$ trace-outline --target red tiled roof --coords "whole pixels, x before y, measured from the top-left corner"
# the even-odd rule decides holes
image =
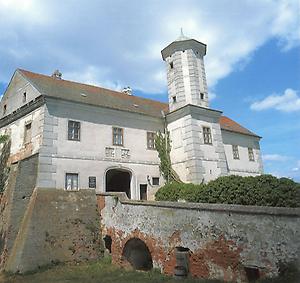
[[[24,70],[18,69],[39,91],[43,95],[72,101],[115,109],[137,113],[157,117],[162,117],[161,110],[168,111],[168,104],[136,96],[132,96],[116,91],[99,87],[76,82],[60,79],[56,79],[49,76],[39,74]]]
[[[88,104],[116,109],[126,111],[162,118],[162,110],[166,113],[169,111],[168,104],[140,97],[127,95],[121,92],[116,91],[99,87],[76,82],[60,79],[56,79],[45,75],[39,74],[24,70],[18,69],[40,92],[42,95]],[[221,116],[219,121],[221,129],[233,132],[259,137],[255,134],[229,118],[225,116]],[[85,94],[87,96],[82,96],[81,94]]]
[[[221,116],[219,120],[220,125],[221,129],[229,131],[243,134],[248,135],[259,137],[255,134],[242,126],[236,122],[229,118],[225,116]]]

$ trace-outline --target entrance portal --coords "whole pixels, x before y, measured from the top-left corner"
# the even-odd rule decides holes
[[[125,192],[128,198],[132,197],[131,196],[130,193],[131,173],[127,171],[118,169],[111,169],[106,172],[106,192]]]

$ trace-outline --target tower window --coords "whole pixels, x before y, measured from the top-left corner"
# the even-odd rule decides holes
[[[27,98],[27,95],[25,91],[23,94],[23,100],[22,98],[23,103],[25,103]]]
[[[169,62],[171,63],[169,64],[171,69],[175,68],[174,67],[174,66],[173,62]]]
[[[212,140],[211,129],[208,127],[203,127],[203,134],[204,144],[212,144]]]
[[[172,96],[172,102],[175,103],[177,102],[177,100],[176,96]]]
[[[7,110],[7,106],[6,103],[3,107],[3,115],[5,115]]]
[[[204,98],[204,93],[200,93],[200,97],[202,101]]]

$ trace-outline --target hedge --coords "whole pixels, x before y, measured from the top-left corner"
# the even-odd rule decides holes
[[[262,206],[285,207],[300,207],[300,184],[293,181],[287,178],[277,178],[271,175],[262,175],[254,177],[244,177],[232,175],[228,176],[220,177],[206,184],[201,184],[197,185],[193,184],[187,184],[169,183],[159,189],[155,196],[156,200],[165,201],[172,201],[185,200],[189,202],[216,203],[250,205]]]

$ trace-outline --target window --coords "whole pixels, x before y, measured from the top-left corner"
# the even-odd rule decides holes
[[[145,184],[140,184],[140,199],[143,200],[147,200],[147,185]]]
[[[238,146],[236,145],[232,145],[233,157],[233,159],[239,159],[239,155]]]
[[[95,189],[96,187],[96,177],[94,176],[90,176],[89,179],[89,188]]]
[[[115,128],[114,126],[113,131],[113,145],[118,145],[122,146],[123,144],[123,129],[121,128]]]
[[[249,161],[255,161],[254,156],[253,148],[248,148],[248,153]]]
[[[155,149],[155,139],[156,133],[154,132],[147,132],[147,148],[150,149]]]
[[[152,185],[159,185],[159,177],[152,177]]]
[[[176,96],[172,96],[172,102],[175,103],[177,102],[177,100]]]
[[[7,106],[6,103],[3,107],[3,115],[5,115],[7,110]]]
[[[32,126],[31,123],[27,123],[26,125],[25,123],[24,138],[24,144],[30,143],[31,139],[31,135],[32,129],[31,131]]]
[[[76,173],[66,173],[66,180],[65,189],[68,190],[78,190],[78,174]]]
[[[23,94],[23,98],[22,99],[23,103],[25,103],[27,98],[27,95],[25,91]]]
[[[80,139],[80,122],[74,121],[69,120],[68,123],[68,140],[70,140],[79,141]]]
[[[173,69],[174,67],[174,66],[173,62],[170,62],[170,68]]]
[[[202,101],[204,98],[204,93],[200,93],[200,97]]]
[[[204,144],[212,144],[212,142],[211,129],[208,127],[203,127],[203,132]]]

